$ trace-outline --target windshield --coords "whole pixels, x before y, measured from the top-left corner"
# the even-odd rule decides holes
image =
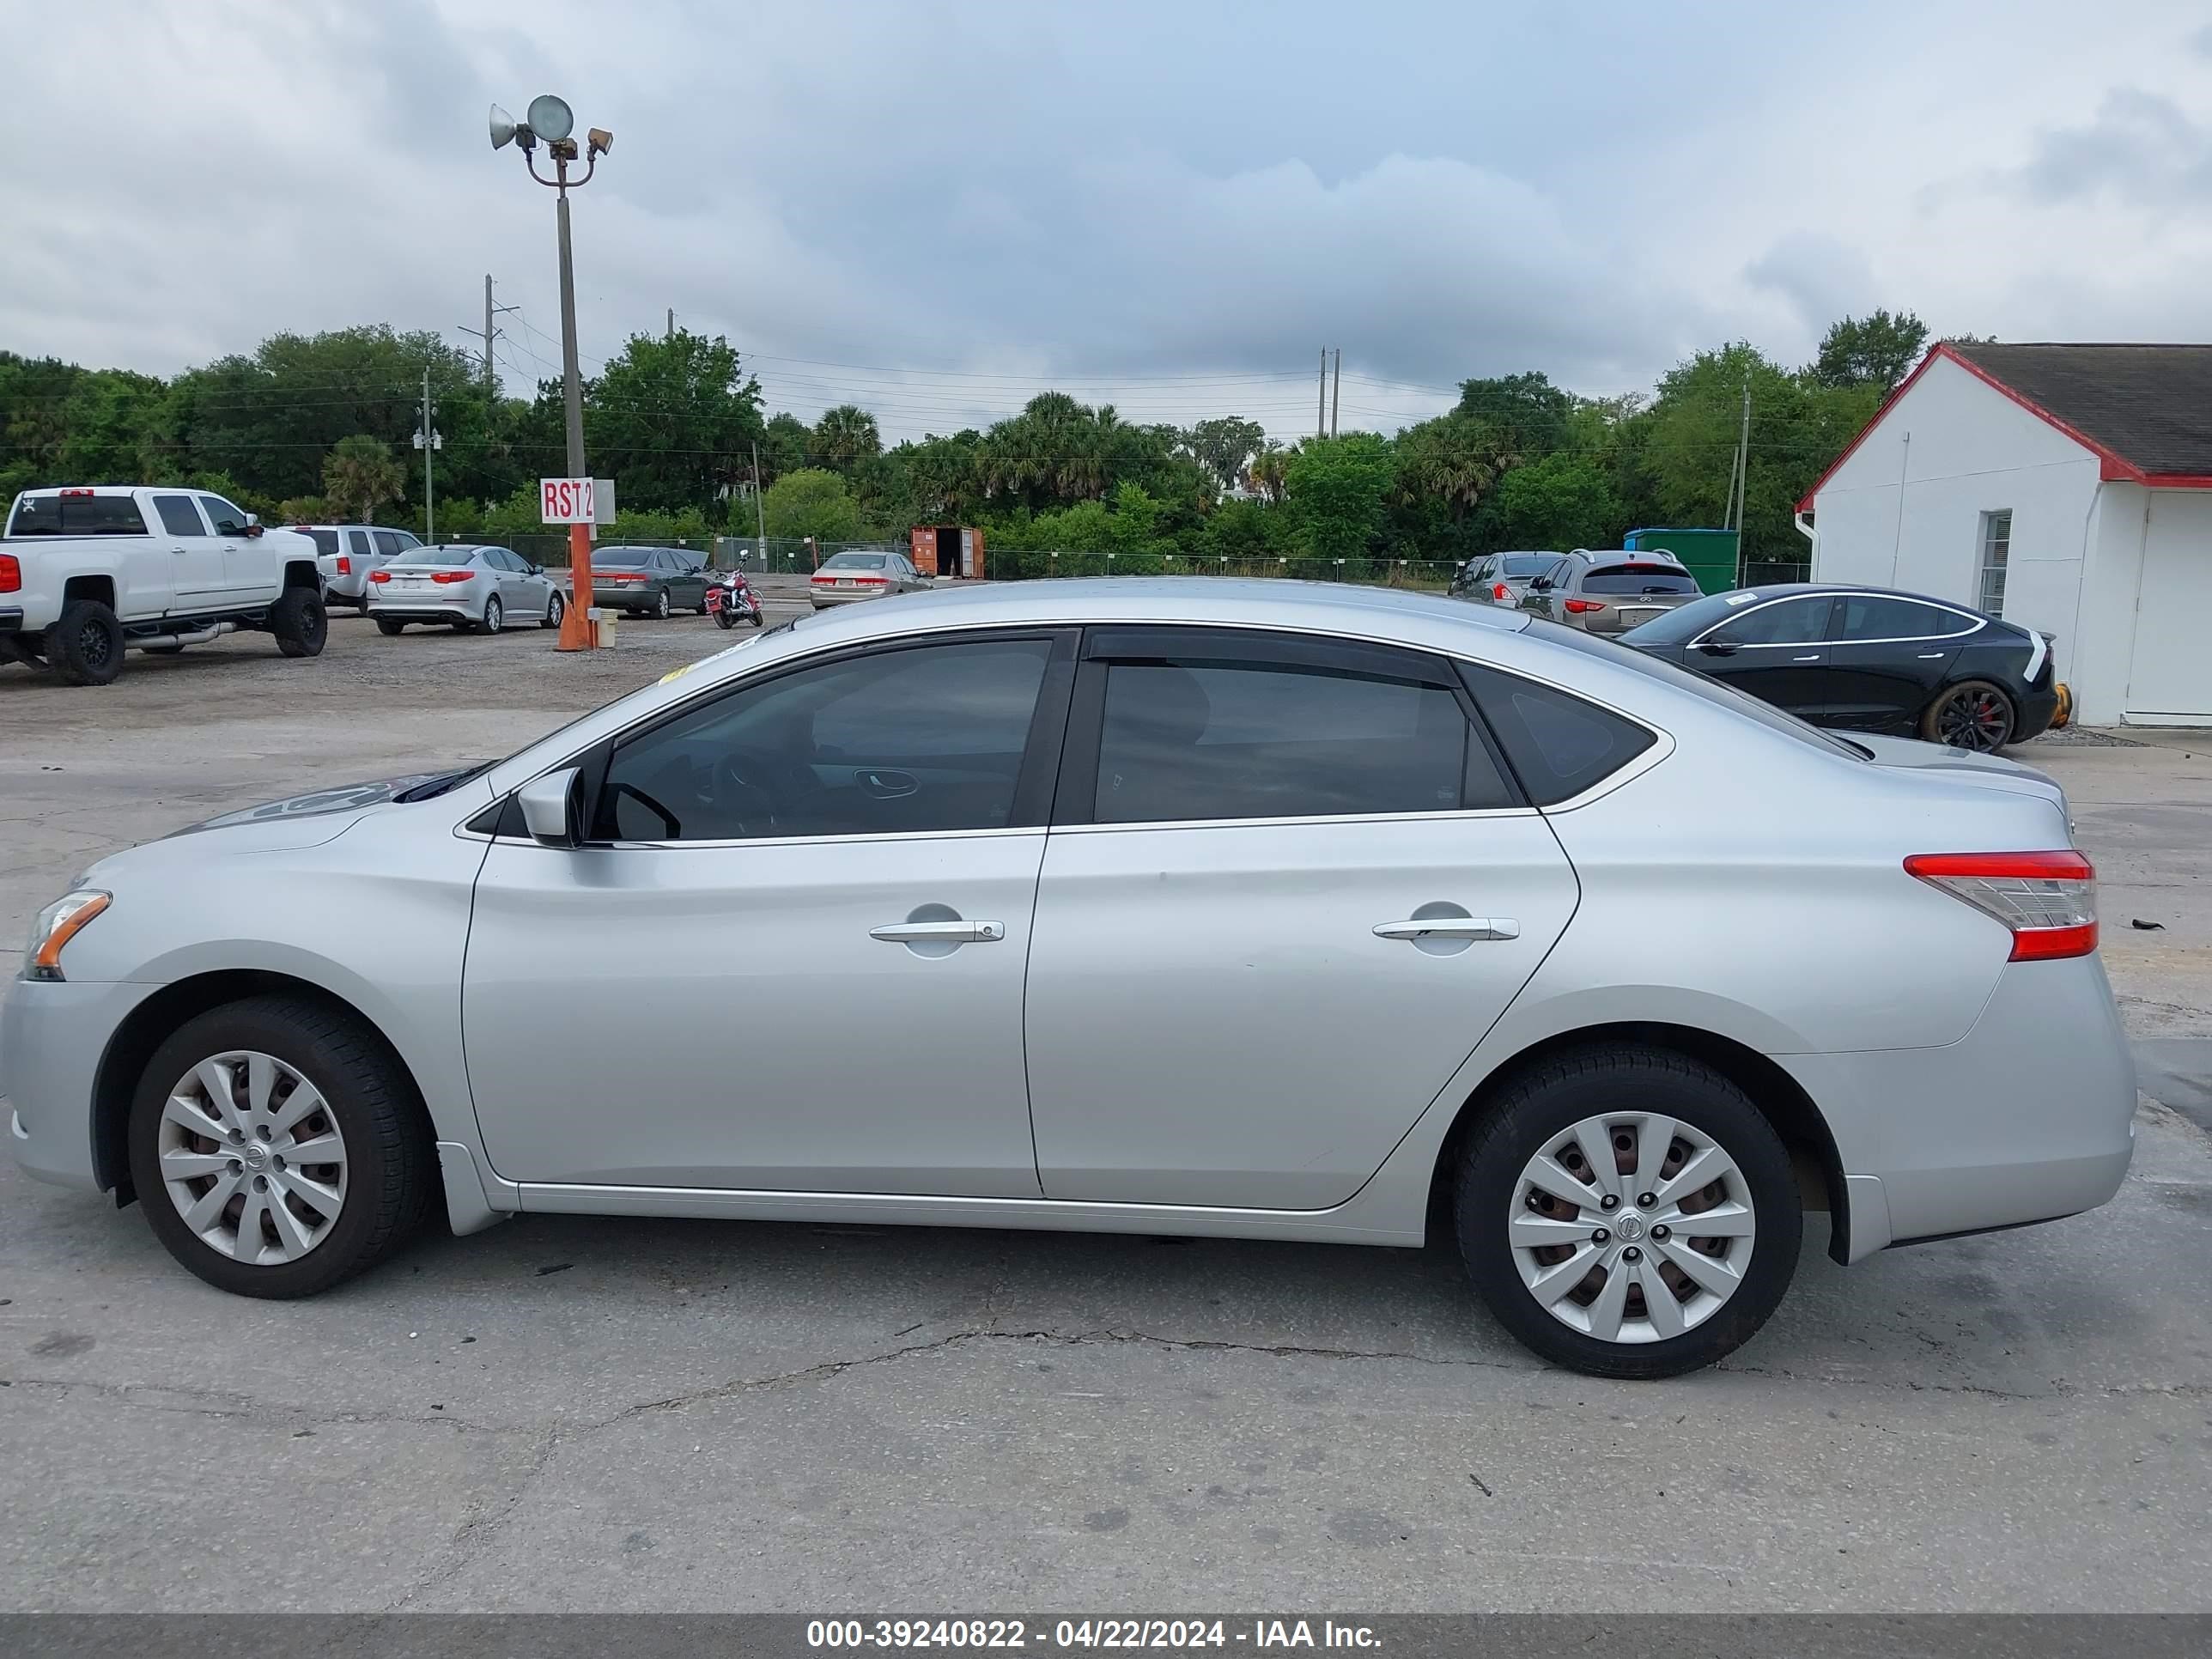
[[[1622,641],[1669,645],[1685,643],[1738,610],[1767,595],[1753,588],[1707,597],[1676,608],[1620,635]]]
[[[1614,564],[1593,568],[1582,580],[1581,592],[1622,595],[1656,595],[1695,594],[1699,591],[1693,579],[1678,567],[1646,562]]]
[[[7,532],[10,537],[61,536],[145,535],[146,523],[134,499],[127,495],[94,495],[88,492],[81,495],[24,495],[18,499]]]
[[[881,569],[886,565],[886,556],[880,554],[841,553],[826,561],[820,568],[825,569]]]
[[[457,567],[470,564],[480,550],[474,546],[447,546],[439,548],[420,547],[405,550],[399,562],[408,565]]]
[[[1531,620],[1528,634],[1630,669],[1741,715],[1771,729],[1837,755],[1859,760],[1871,760],[1871,751],[1832,735],[1729,685],[1619,643],[1541,620]],[[1644,632],[1639,628],[1620,637],[1625,638]]]

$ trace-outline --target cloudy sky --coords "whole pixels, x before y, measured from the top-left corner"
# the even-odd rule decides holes
[[[1915,309],[1937,331],[2030,338],[2212,339],[2212,21],[2201,0],[1344,0],[732,3],[708,0],[0,0],[9,94],[0,107],[0,348],[165,373],[292,331],[383,320],[469,343],[488,271],[508,305],[500,366],[512,391],[559,365],[551,198],[485,139],[486,107],[556,90],[617,143],[576,207],[581,346],[587,369],[665,314],[740,345],[776,409],[863,402],[896,437],[987,422],[1051,384],[1146,420],[1240,411],[1288,437],[1310,428],[1320,348],[1343,348],[1345,424],[1388,428],[1442,405],[1460,377],[1534,368],[1591,394],[1642,389],[1686,353],[1735,337],[1801,362],[1833,317],[1882,305]]]

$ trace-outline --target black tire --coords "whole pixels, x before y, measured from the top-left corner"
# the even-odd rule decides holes
[[[477,631],[491,635],[497,634],[502,630],[504,616],[503,605],[496,594],[487,597],[485,601],[481,621],[475,625]]]
[[[56,622],[46,630],[43,641],[45,659],[53,673],[65,684],[82,687],[112,684],[123,671],[125,649],[124,629],[112,608],[100,601],[80,599],[66,603]]]
[[[133,1185],[156,1237],[181,1265],[210,1284],[237,1294],[283,1300],[317,1294],[374,1265],[406,1241],[432,1209],[437,1170],[433,1133],[410,1077],[368,1027],[345,1012],[306,999],[274,995],[234,1002],[197,1017],[162,1043],[145,1068],[133,1101],[127,1134]],[[177,1210],[160,1168],[159,1133],[171,1089],[205,1059],[238,1049],[267,1053],[294,1068],[319,1091],[346,1146],[347,1192],[326,1236],[292,1261],[264,1265],[240,1261],[202,1240]]]
[[[387,617],[379,617],[375,619],[380,633],[388,637],[397,636],[402,633],[406,624],[402,619]]]
[[[1510,1334],[1544,1359],[1589,1375],[1630,1379],[1662,1378],[1712,1364],[1752,1338],[1778,1306],[1794,1275],[1803,1234],[1801,1200],[1788,1151],[1771,1123],[1737,1085],[1702,1063],[1666,1048],[1627,1044],[1575,1050],[1541,1062],[1505,1086],[1468,1142],[1455,1177],[1454,1226],[1469,1275],[1488,1306]],[[1758,1228],[1741,1280],[1723,1305],[1677,1336],[1642,1342],[1609,1342],[1570,1327],[1538,1302],[1522,1279],[1506,1231],[1525,1166],[1550,1141],[1583,1120],[1625,1110],[1668,1115],[1712,1139],[1734,1160],[1748,1188]]]
[[[764,617],[760,611],[755,611],[748,612],[748,619],[751,626],[757,629],[764,626]]]
[[[736,624],[735,616],[727,605],[714,613],[718,628],[726,630],[733,629]]]
[[[653,614],[658,620],[666,621],[672,615],[672,605],[669,590],[665,586],[658,591],[653,608]]]
[[[268,612],[267,626],[283,657],[298,659],[320,655],[327,638],[327,613],[319,595],[307,587],[289,587],[283,592]]]
[[[545,615],[538,623],[542,629],[557,629],[562,623],[564,604],[560,593],[556,591],[549,594]]]
[[[2002,688],[1986,680],[1974,679],[1945,688],[1924,711],[1920,726],[1922,738],[1972,752],[1995,753],[2008,744],[2018,727],[2018,714],[2012,700]]]

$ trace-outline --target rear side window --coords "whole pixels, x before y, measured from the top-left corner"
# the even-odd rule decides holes
[[[196,505],[191,497],[180,495],[165,495],[154,497],[154,505],[166,531],[170,536],[203,538],[208,533]]]
[[[1644,595],[1698,594],[1700,591],[1692,577],[1673,567],[1648,563],[1618,563],[1592,568],[1582,580],[1581,592],[1619,595]]]
[[[145,535],[147,526],[135,500],[126,495],[86,495],[29,496],[19,499],[6,532],[12,537],[61,536]],[[203,533],[196,526],[192,533]]]
[[[378,530],[372,532],[377,554],[387,556],[397,555],[416,545],[411,537],[404,540],[399,535],[391,531]]]
[[[1844,641],[1917,640],[1963,633],[1972,626],[1967,618],[1933,605],[1904,599],[1880,595],[1852,594],[1844,597],[1838,638]]]
[[[337,530],[302,526],[301,532],[312,538],[319,554],[335,556],[339,552],[339,538]]]
[[[1514,794],[1449,687],[1293,662],[1199,659],[1107,662],[1093,813],[1095,822],[1121,823],[1438,811],[1515,805]]]
[[[1462,663],[1459,669],[1531,800],[1540,806],[1556,805],[1595,786],[1651,747],[1656,738],[1644,726],[1571,694],[1487,667]]]
[[[349,554],[359,556],[368,556],[372,551],[372,543],[368,532],[362,530],[349,530],[345,532],[346,548]]]

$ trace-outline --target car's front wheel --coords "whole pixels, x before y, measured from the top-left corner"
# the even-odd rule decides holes
[[[557,629],[562,623],[564,607],[562,598],[558,591],[550,592],[545,611],[540,623],[541,627],[546,629]]]
[[[270,996],[230,1004],[193,1018],[159,1048],[146,1068],[133,1103],[127,1138],[133,1184],[158,1239],[184,1267],[214,1285],[240,1294],[282,1299],[315,1294],[374,1264],[405,1239],[428,1211],[435,1174],[432,1138],[410,1079],[376,1036],[349,1015],[306,999]]]
[[[1468,1142],[1458,1174],[1455,1219],[1462,1252],[1476,1286],[1503,1325],[1540,1357],[1592,1375],[1635,1378],[1664,1377],[1714,1364],[1753,1335],[1778,1305],[1795,1272],[1803,1224],[1790,1155],[1771,1123],[1736,1085],[1703,1064],[1670,1050],[1630,1045],[1580,1050],[1547,1060],[1507,1086]]]

